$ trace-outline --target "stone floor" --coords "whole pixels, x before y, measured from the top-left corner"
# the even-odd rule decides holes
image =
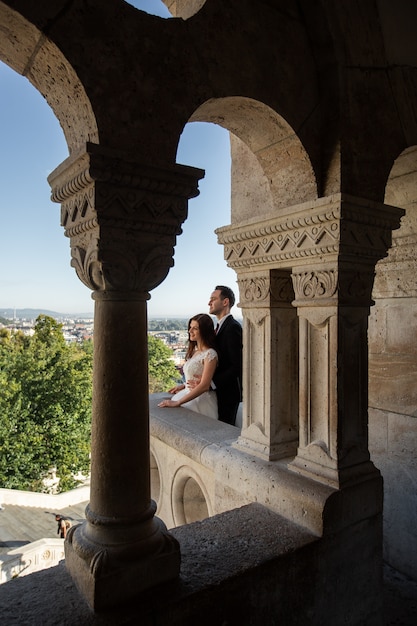
[[[70,616],[78,602],[82,608],[84,604],[74,587],[62,563],[55,568],[0,585],[0,625],[5,626],[45,626],[51,624],[74,624]],[[56,537],[55,511],[7,504],[0,512],[0,554],[17,547],[44,537]],[[417,626],[417,583],[386,565],[384,569],[384,602],[385,626]],[[86,502],[58,511],[62,515],[67,516],[75,522],[83,521]],[[100,619],[84,607],[79,616],[82,620],[78,624],[88,624],[117,623]],[[59,593],[54,601],[55,592],[51,590],[51,583],[55,586],[58,578],[65,589],[64,597]],[[43,595],[39,588],[49,589],[49,598],[47,616],[41,600]]]
[[[417,626],[417,582],[410,579],[385,564],[384,569],[384,596],[385,626]]]

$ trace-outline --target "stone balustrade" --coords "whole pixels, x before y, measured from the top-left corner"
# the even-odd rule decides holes
[[[15,578],[27,575],[45,569],[55,566],[64,558],[64,540],[57,538],[44,538],[12,550],[5,554],[0,555],[0,584],[4,583]]]

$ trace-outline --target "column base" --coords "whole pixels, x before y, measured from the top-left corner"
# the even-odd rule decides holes
[[[242,434],[232,446],[237,449],[247,452],[267,461],[275,461],[286,458],[294,457],[297,451],[297,446],[298,440],[271,444],[256,441],[243,435]]]
[[[95,545],[93,554],[91,544],[83,551],[83,532],[86,522],[71,529],[65,542],[65,564],[79,591],[93,610],[98,612],[107,608],[122,604],[150,588],[177,578],[179,576],[181,559],[179,543],[166,529],[164,524],[157,517],[153,520],[161,525],[151,540],[154,551],[141,553],[136,543],[124,544],[123,549],[110,545]]]
[[[307,449],[298,450],[298,454],[288,466],[290,470],[312,479],[319,481],[333,488],[340,489],[358,484],[380,475],[379,471],[370,460],[358,460],[350,465],[343,466],[335,459],[331,459],[317,446],[310,445]]]

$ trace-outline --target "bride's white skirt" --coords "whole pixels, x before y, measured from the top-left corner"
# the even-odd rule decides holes
[[[193,399],[181,405],[181,406],[198,413],[205,415],[214,419],[218,419],[217,395],[215,391],[208,391]],[[172,396],[171,400],[178,400],[189,393],[189,389],[185,388]]]

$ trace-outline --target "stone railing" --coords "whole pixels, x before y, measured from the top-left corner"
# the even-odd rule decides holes
[[[322,533],[322,512],[325,501],[335,491],[330,487],[301,477],[287,468],[292,458],[272,462],[258,458],[238,445],[240,429],[182,408],[171,409],[158,407],[158,401],[167,394],[152,394],[150,400],[151,495],[157,503],[157,515],[170,528],[197,521],[255,502],[259,502],[317,535]]]
[[[12,550],[5,554],[0,554],[0,584],[15,578],[39,571],[57,565],[64,557],[64,540],[57,538],[43,538]],[[56,495],[8,489],[0,489],[0,505],[13,505],[29,507],[42,507],[55,511],[77,504],[88,501],[90,489],[89,484],[82,486],[67,492]]]
[[[56,538],[44,538],[18,548],[13,549],[6,554],[0,555],[0,584],[21,576],[27,575],[50,567],[56,566],[64,557],[64,540]]]
[[[33,507],[44,507],[53,510],[60,510],[66,507],[89,500],[90,487],[87,481],[86,484],[69,491],[58,494],[51,494],[25,491],[21,490],[7,489],[0,488],[0,505],[8,504],[13,505]]]

